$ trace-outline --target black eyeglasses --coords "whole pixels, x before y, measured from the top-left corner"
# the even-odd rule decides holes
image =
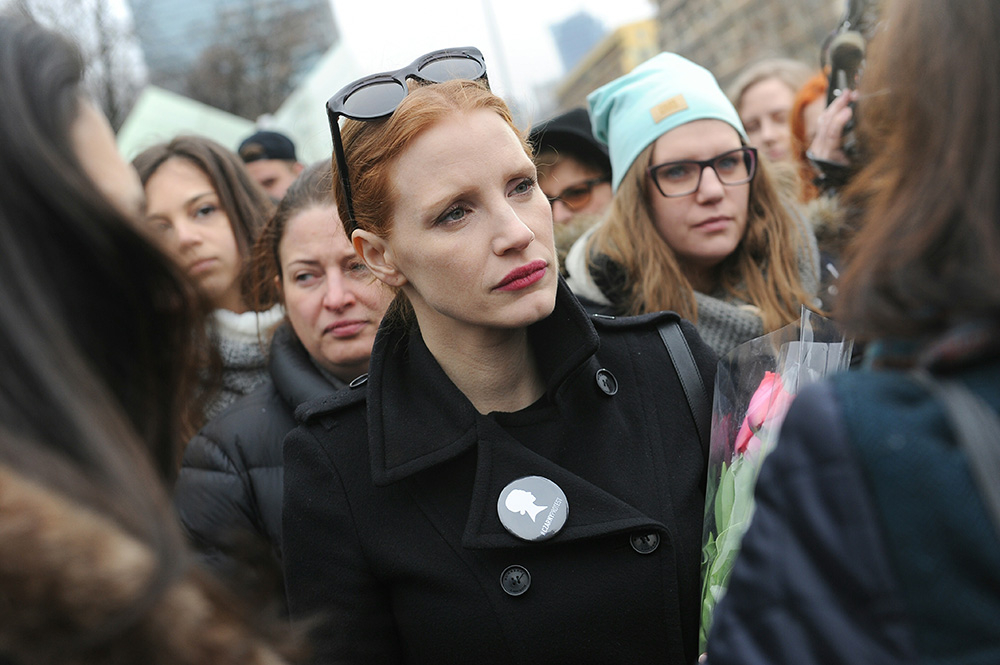
[[[679,197],[688,195],[697,191],[705,168],[712,168],[722,185],[733,186],[740,185],[750,182],[755,174],[757,162],[757,150],[751,147],[745,147],[724,153],[705,161],[691,160],[674,161],[648,167],[647,171],[661,194],[666,197]]]
[[[329,99],[326,106],[340,180],[347,204],[346,218],[351,227],[357,228],[345,155],[338,121],[339,115],[360,121],[377,120],[391,115],[409,92],[406,80],[413,79],[423,83],[441,83],[452,80],[482,80],[489,86],[484,58],[481,52],[475,47],[464,47],[438,50],[421,56],[407,66],[397,70],[370,75],[348,84]]]
[[[610,182],[611,179],[609,175],[603,175],[566,188],[556,196],[551,196],[547,197],[550,205],[554,205],[556,201],[560,201],[564,204],[571,210],[575,212],[586,206],[590,201],[594,188],[600,184]]]

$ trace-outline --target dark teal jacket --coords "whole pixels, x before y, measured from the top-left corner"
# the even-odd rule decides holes
[[[806,389],[792,404],[777,447],[764,465],[757,489],[758,508],[737,562],[728,594],[719,604],[709,641],[711,664],[866,664],[927,663],[983,665],[1000,663],[1000,542],[970,475],[965,455],[957,448],[942,406],[904,371],[858,371],[835,376],[830,382]],[[1000,411],[1000,362],[993,361],[955,375]]]

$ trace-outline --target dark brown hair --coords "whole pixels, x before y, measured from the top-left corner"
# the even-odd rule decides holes
[[[179,443],[187,440],[182,415],[197,383],[198,350],[204,343],[206,305],[185,275],[153,243],[134,220],[105,198],[89,177],[73,147],[72,132],[81,112],[84,63],[71,42],[23,17],[0,15],[0,264],[0,473],[6,523],[18,525],[4,532],[6,564],[19,555],[18,567],[0,566],[3,654],[14,662],[277,663],[272,645],[286,625],[264,620],[251,628],[235,600],[195,565],[165,486],[175,476]]]
[[[281,278],[282,274],[279,247],[289,220],[302,211],[315,207],[335,206],[331,163],[325,160],[306,168],[291,185],[280,202],[274,214],[264,227],[254,246],[252,254],[252,269],[254,277],[254,285],[251,304],[258,311],[266,310],[280,301],[274,278]]]
[[[986,318],[996,320],[1000,312],[1000,93],[995,72],[1000,71],[1000,3],[990,0],[943,2],[936,0],[895,0],[889,4],[884,31],[874,40],[861,86],[858,131],[871,160],[844,192],[851,207],[860,210],[860,229],[850,248],[848,269],[841,284],[837,315],[850,332],[862,339],[886,337],[916,338],[938,333],[960,321]]]
[[[245,302],[249,304],[253,296],[254,278],[251,266],[251,252],[256,239],[274,210],[274,205],[262,188],[249,176],[241,159],[236,154],[208,138],[190,135],[184,135],[148,148],[133,159],[133,165],[137,170],[144,187],[157,170],[170,159],[182,159],[190,163],[204,173],[211,183],[219,199],[219,203],[230,222],[242,262],[240,281],[241,293]]]
[[[0,319],[3,378],[9,385],[0,388],[0,422],[3,427],[36,437],[54,450],[105,474],[95,456],[107,453],[109,428],[134,429],[121,445],[142,442],[161,475],[170,479],[176,468],[178,446],[191,433],[182,426],[190,397],[195,393],[198,340],[204,313],[200,298],[184,276],[137,227],[136,223],[104,198],[84,170],[73,148],[70,131],[80,112],[83,63],[77,51],[62,38],[24,18],[0,17],[0,88],[4,102],[0,107],[0,290]],[[126,472],[143,483],[143,467]],[[119,460],[131,459],[120,451]]]

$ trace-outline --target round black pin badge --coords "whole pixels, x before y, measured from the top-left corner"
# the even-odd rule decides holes
[[[569,507],[568,499],[562,489],[555,482],[540,476],[527,476],[518,479],[507,485],[500,494],[497,503],[498,516],[505,529],[516,537],[527,541],[538,542],[551,538],[563,528],[568,517]]]

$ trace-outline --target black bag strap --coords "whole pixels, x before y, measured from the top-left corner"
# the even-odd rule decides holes
[[[976,394],[958,381],[937,378],[922,370],[913,371],[914,378],[929,390],[944,406],[951,426],[961,447],[968,459],[971,473],[978,490],[985,503],[996,532],[1000,536],[1000,484],[996,480],[1000,475],[1000,416]]]
[[[693,417],[700,441],[706,454],[709,450],[710,433],[707,429],[711,420],[711,401],[689,345],[676,318],[658,324],[658,332],[665,346],[680,381]]]

